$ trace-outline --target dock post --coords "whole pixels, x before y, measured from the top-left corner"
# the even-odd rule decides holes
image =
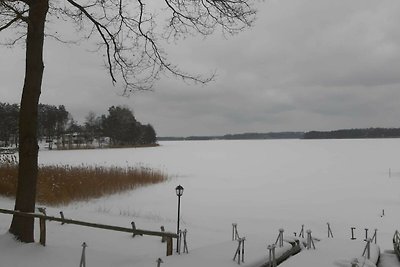
[[[268,267],[276,267],[277,264],[276,263],[275,251],[276,245],[274,244],[270,245],[267,246],[269,247],[267,247],[269,251],[269,258]]]
[[[280,229],[279,230],[279,234],[275,243],[275,245],[278,244],[280,248],[281,247],[283,246],[283,237],[284,229],[282,228]]]
[[[368,228],[365,228],[365,237],[364,241],[367,241],[368,239]]]
[[[330,223],[327,223],[328,229],[328,239],[329,237],[333,238],[333,235],[331,230]]]
[[[311,249],[311,246],[314,250],[315,249],[315,245],[312,238],[311,233],[313,232],[310,230],[305,231],[307,232],[307,249]]]
[[[241,246],[242,252],[242,262],[244,262],[245,247],[245,242],[246,238],[244,237],[243,236],[241,243],[242,241],[242,248]]]
[[[299,238],[300,237],[304,238],[304,225],[302,225],[301,230],[299,234]]]
[[[232,241],[236,240],[240,238],[238,232],[237,227],[237,223],[232,223]]]
[[[377,231],[379,230],[375,229],[374,230],[374,234],[372,238],[372,242],[373,240],[376,245],[377,243]]]
[[[272,259],[273,257],[272,265],[273,263],[272,267],[276,267],[277,265],[275,253],[276,246],[274,243],[272,246]]]
[[[244,251],[244,238],[239,238],[238,240],[237,238],[238,244],[238,246],[234,256],[233,261],[237,260],[236,259],[236,257],[238,257],[237,261],[240,266],[240,264],[241,261],[244,262],[244,255],[243,257]],[[242,254],[242,261],[241,258],[241,252]]]
[[[351,227],[351,240],[356,240],[356,238],[354,236],[354,231],[356,228],[355,227]]]
[[[367,243],[363,253],[362,256],[366,256],[367,259],[370,259],[370,246],[371,240],[369,237],[367,240]]]

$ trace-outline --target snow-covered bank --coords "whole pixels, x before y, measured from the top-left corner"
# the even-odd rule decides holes
[[[188,266],[178,261],[197,260],[196,255],[209,259],[213,254],[200,255],[202,250],[211,250],[218,254],[226,249],[226,259],[229,264],[238,265],[232,260],[237,242],[230,242],[232,223],[237,222],[240,235],[249,237],[246,246],[246,253],[250,256],[257,248],[251,248],[251,236],[257,236],[261,252],[267,255],[267,245],[275,240],[279,228],[284,228],[286,234],[299,233],[302,224],[313,231],[313,236],[325,240],[327,236],[327,221],[331,226],[336,240],[350,240],[351,234],[350,228],[354,226],[357,240],[363,240],[366,227],[372,235],[373,229],[378,228],[378,243],[382,250],[391,249],[391,239],[395,230],[399,228],[400,214],[400,167],[398,163],[400,156],[400,139],[381,139],[377,140],[291,140],[235,141],[162,142],[160,147],[148,148],[69,151],[40,151],[40,164],[59,163],[77,165],[88,164],[130,166],[139,165],[161,169],[172,176],[168,182],[112,196],[74,204],[64,207],[48,208],[48,215],[57,215],[60,210],[69,218],[129,227],[133,219],[138,228],[158,231],[163,224],[167,231],[176,231],[177,201],[174,189],[180,183],[185,189],[182,199],[181,227],[188,230],[188,243],[190,254],[165,258],[165,246],[158,238],[144,237],[134,237],[121,233],[53,223],[48,223],[48,247],[42,248],[36,245],[11,245],[7,235],[0,240],[2,248],[11,247],[0,251],[0,266],[75,266],[79,264],[82,242],[88,242],[87,255],[88,266],[156,266],[156,258],[163,257],[163,266]],[[19,254],[37,257],[37,264],[24,264],[24,257],[17,258],[10,249],[16,247]],[[0,215],[0,232],[6,233],[11,218],[7,215]],[[13,208],[13,201],[0,199],[1,208]],[[228,247],[213,249],[224,242]],[[60,250],[64,256],[57,257],[55,250]],[[338,255],[337,261],[345,259]],[[10,264],[2,265],[3,261]],[[385,215],[381,216],[384,208]]]

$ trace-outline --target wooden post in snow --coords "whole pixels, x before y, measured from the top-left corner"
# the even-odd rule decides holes
[[[82,250],[81,259],[79,267],[86,267],[86,259],[85,252],[87,245],[85,242],[82,245]]]
[[[166,237],[164,236],[162,236],[161,241],[163,244],[166,240]],[[160,227],[161,231],[161,232],[165,232],[165,227],[163,226]]]
[[[355,227],[351,227],[351,240],[355,240],[356,239],[354,235],[354,231],[356,228]]]
[[[238,233],[237,227],[237,223],[232,223],[232,241],[239,239],[240,237]]]
[[[327,223],[328,229],[328,239],[329,237],[333,238],[333,236],[330,225],[331,224]]]
[[[276,244],[278,244],[279,242],[279,247],[283,247],[283,237],[284,229],[280,228],[282,229],[279,229],[279,234],[275,243]]]
[[[301,230],[299,234],[299,238],[300,237],[304,238],[304,225],[302,225]]]
[[[188,249],[186,237],[187,235],[187,230],[186,228],[183,232],[183,240],[184,242],[183,253],[188,253]]]
[[[172,237],[168,236],[167,238],[166,236],[167,244],[167,249],[166,256],[169,256],[173,254],[173,241]]]
[[[315,245],[311,234],[313,232],[310,230],[308,230],[306,231],[307,235],[307,249],[311,249],[311,248],[315,249]]]
[[[370,259],[370,246],[371,240],[369,237],[366,241],[367,243],[363,253],[362,256],[366,256],[367,259]]]
[[[64,211],[60,211],[61,220],[62,218],[64,221],[65,218],[63,212]],[[66,223],[62,222],[61,221],[61,225],[64,225]]]
[[[268,267],[276,267],[277,265],[275,254],[275,250],[276,246],[277,245],[273,244],[267,247],[269,251],[269,263]]]
[[[377,243],[377,229],[374,229],[374,234],[372,238],[372,242],[373,240],[376,245]]]
[[[46,244],[46,222],[45,218],[41,218],[43,217],[39,218],[40,232],[40,244],[43,246],[47,245]],[[42,213],[42,214],[46,216],[46,209],[43,207],[39,208],[38,207],[38,211]]]

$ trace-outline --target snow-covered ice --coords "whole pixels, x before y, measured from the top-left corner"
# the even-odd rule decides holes
[[[48,222],[47,247],[36,244],[26,245],[15,243],[7,232],[11,219],[10,215],[0,215],[0,266],[78,266],[83,242],[87,243],[87,266],[144,266],[157,266],[156,261],[160,256],[164,262],[161,266],[226,266],[237,266],[233,259],[237,243],[231,241],[232,222],[238,223],[239,235],[247,237],[246,246],[247,265],[267,256],[267,245],[275,242],[279,228],[284,228],[287,235],[298,234],[302,225],[312,230],[313,236],[321,239],[315,251],[302,252],[286,262],[287,266],[297,261],[296,266],[311,266],[303,257],[320,258],[329,266],[342,266],[343,262],[362,255],[364,247],[365,228],[369,228],[369,235],[378,228],[378,241],[381,251],[392,248],[392,237],[400,222],[400,165],[400,139],[367,139],[363,140],[289,140],[161,142],[161,146],[152,148],[65,151],[40,151],[40,164],[86,164],[151,167],[164,171],[172,177],[166,183],[154,185],[115,195],[60,207],[48,207],[47,213],[56,217],[61,209],[67,218],[130,227],[130,222],[134,219],[137,228],[159,231],[162,224],[170,232],[176,232],[177,200],[174,189],[180,183],[185,189],[181,201],[181,229],[188,229],[189,255],[165,257],[166,245],[155,237],[132,237],[128,234],[52,222]],[[332,252],[331,257],[323,256],[326,242],[338,242],[331,247],[338,248],[338,253]],[[0,198],[0,207],[13,209],[13,200]],[[327,222],[330,222],[335,239],[327,239]],[[351,235],[350,227],[355,227],[356,240],[348,245]],[[347,248],[342,256],[339,248]]]

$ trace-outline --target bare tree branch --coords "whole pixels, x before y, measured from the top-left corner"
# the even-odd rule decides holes
[[[97,51],[104,51],[105,63],[113,83],[120,79],[124,82],[125,93],[137,90],[149,90],[162,73],[168,73],[187,81],[206,83],[214,79],[214,74],[204,77],[200,75],[189,74],[181,70],[174,64],[170,63],[158,40],[160,39],[178,38],[197,33],[205,36],[214,32],[217,27],[221,28],[223,32],[234,34],[251,25],[254,19],[255,11],[247,2],[253,0],[164,0],[165,6],[163,12],[167,14],[170,12],[168,22],[164,31],[157,31],[154,17],[144,1],[111,0],[107,1],[99,0],[66,0],[71,6],[52,8],[53,12],[57,14],[57,18],[72,19],[79,31],[86,32],[86,38],[94,38],[99,41]]]
[[[249,3],[254,0],[164,0],[164,7],[158,7],[167,19],[165,29],[156,28],[156,18],[153,14],[155,6],[152,10],[144,0],[67,0],[63,2],[50,2],[49,19],[72,21],[78,31],[83,32],[83,38],[94,40],[97,44],[96,51],[103,51],[105,63],[113,85],[119,80],[123,81],[124,89],[126,93],[138,90],[150,90],[162,73],[170,74],[183,80],[199,83],[206,83],[214,79],[214,73],[207,76],[189,74],[183,71],[169,61],[160,44],[160,39],[178,39],[190,35],[199,34],[205,36],[212,34],[219,27],[223,33],[234,34],[251,25],[254,20],[255,11]],[[0,12],[0,31],[9,27],[19,21],[26,21],[25,15],[29,10],[29,4],[31,0],[0,0],[0,8],[6,9],[8,12]],[[76,43],[76,41],[66,41],[58,35],[56,30],[52,32],[46,32],[46,36],[64,43]]]
[[[20,19],[16,17],[4,25],[2,26],[0,26],[0,31],[2,31],[8,28],[15,22],[19,20]]]

